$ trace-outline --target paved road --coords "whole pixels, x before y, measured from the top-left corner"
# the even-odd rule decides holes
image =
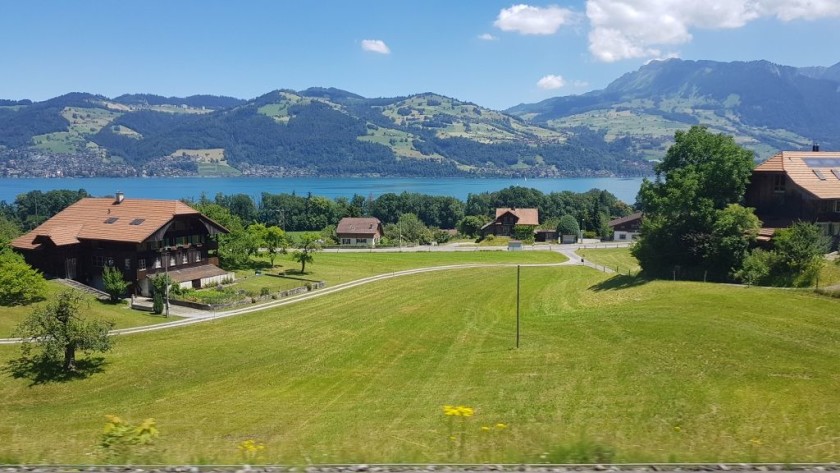
[[[457,269],[492,267],[545,267],[575,265],[585,265],[599,271],[614,272],[608,268],[602,267],[583,260],[574,250],[581,248],[608,248],[627,246],[625,243],[584,243],[573,245],[534,245],[529,251],[537,251],[542,250],[559,252],[567,257],[568,261],[561,263],[533,264],[514,264],[510,263],[484,264],[478,263],[449,265],[403,270],[364,278],[315,291],[238,309],[217,312],[203,311],[175,306],[170,306],[170,314],[181,317],[181,319],[148,326],[112,330],[111,335],[124,335],[168,329],[210,321],[296,303],[331,294],[378,281],[398,277],[424,273]],[[428,248],[436,248],[432,251],[490,251],[483,249],[489,247],[478,247],[482,250],[471,248],[465,250],[451,249],[448,245],[439,247],[413,247],[419,251],[430,251]],[[0,339],[0,344],[17,344],[22,340],[15,338]],[[342,249],[341,252],[370,252],[370,249],[360,250]],[[372,250],[378,252],[393,252],[394,248]]]

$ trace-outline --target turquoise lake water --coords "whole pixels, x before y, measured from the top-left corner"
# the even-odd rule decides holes
[[[94,196],[112,195],[117,191],[123,191],[127,197],[170,199],[192,198],[196,199],[203,193],[211,197],[220,192],[226,194],[242,193],[253,196],[257,201],[262,192],[308,194],[333,198],[342,196],[350,197],[354,194],[377,197],[385,193],[415,192],[427,194],[452,196],[465,201],[468,194],[499,190],[514,185],[534,188],[546,193],[566,190],[576,192],[582,192],[595,188],[608,190],[622,200],[632,205],[643,178],[567,178],[545,179],[507,179],[503,178],[481,179],[457,178],[0,178],[0,199],[12,203],[18,194],[34,190],[46,191],[56,189],[84,189]]]

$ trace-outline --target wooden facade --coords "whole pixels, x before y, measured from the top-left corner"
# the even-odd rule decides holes
[[[13,241],[11,246],[23,254],[29,264],[51,277],[72,279],[99,289],[103,288],[102,275],[105,267],[119,268],[133,293],[149,295],[149,277],[165,272],[176,274],[180,269],[195,268],[189,273],[197,278],[185,282],[194,287],[226,273],[218,268],[218,259],[212,255],[217,248],[213,235],[228,231],[180,201],[161,201],[138,199],[124,199],[119,194],[117,199],[87,198],[75,203],[30,232]],[[174,277],[175,282],[186,283]]]
[[[482,236],[492,235],[497,236],[513,236],[514,232],[514,227],[518,225],[531,226],[535,230],[539,224],[538,209],[534,208],[524,208],[520,209],[512,208],[498,208],[496,211],[496,216],[494,220],[485,225],[481,228]]]
[[[760,235],[772,236],[776,229],[786,227],[796,221],[804,221],[818,224],[825,235],[833,238],[835,246],[840,238],[840,152],[821,152],[816,149],[810,152],[793,152],[787,151],[777,154],[755,168],[745,194],[746,206],[755,208],[757,215],[762,222],[762,231]]]

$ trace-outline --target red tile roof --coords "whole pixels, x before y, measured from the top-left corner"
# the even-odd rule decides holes
[[[381,223],[379,219],[371,217],[363,217],[359,218],[349,217],[341,219],[336,228],[336,234],[366,234],[373,235],[380,229]]]
[[[769,159],[755,168],[754,172],[758,173],[771,172],[784,172],[793,183],[819,199],[840,199],[840,152],[810,151],[783,151]],[[816,166],[813,163],[823,163]],[[810,161],[810,166],[805,160]]]
[[[536,226],[539,225],[538,209],[534,208],[496,208],[496,219],[509,212],[518,218],[516,225],[532,225]]]
[[[124,199],[119,204],[112,198],[85,198],[73,204],[57,214],[30,232],[14,240],[11,246],[21,249],[33,249],[38,247],[43,239],[49,240],[58,246],[78,243],[81,240],[101,240],[140,243],[179,215],[201,215],[198,211],[177,200]]]

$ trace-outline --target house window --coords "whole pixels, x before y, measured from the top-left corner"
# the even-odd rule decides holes
[[[154,268],[157,269],[161,268],[161,259],[158,257],[156,257],[154,263]]]
[[[622,240],[626,240],[627,234],[625,233],[620,233],[619,235],[619,239]]]
[[[840,200],[837,200],[833,201],[833,211],[836,212],[840,212]]]
[[[341,240],[341,244],[343,245],[347,245],[351,244],[351,240],[348,238],[342,238]]]
[[[181,252],[182,259],[181,257],[182,264],[187,264],[188,262],[188,257],[186,252]]]
[[[104,267],[105,265],[105,257],[103,256],[94,256],[93,266],[98,267]]]
[[[786,180],[784,174],[778,174],[774,175],[773,186],[773,192],[778,193],[785,193],[785,188]]]
[[[129,258],[125,258],[124,263],[124,267],[126,270],[130,270],[131,268],[131,259]]]
[[[146,263],[144,258],[140,258],[142,259],[138,259],[138,269],[141,270],[145,270],[146,268]]]
[[[359,238],[356,240],[357,244],[367,244],[367,239],[365,238]]]

